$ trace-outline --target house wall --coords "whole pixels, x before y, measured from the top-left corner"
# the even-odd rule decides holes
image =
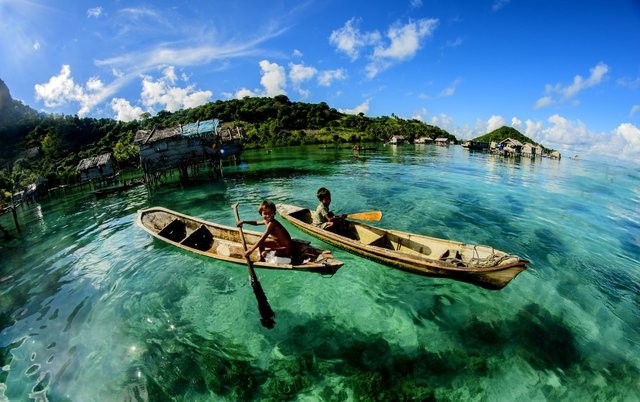
[[[204,139],[197,138],[173,137],[168,139],[140,145],[140,159],[142,166],[145,171],[154,171],[170,169],[189,164],[200,163],[205,160],[214,158],[216,153],[212,147]]]

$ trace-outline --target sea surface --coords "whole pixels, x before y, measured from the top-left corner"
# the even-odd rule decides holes
[[[640,168],[582,160],[512,159],[469,151],[458,146],[379,146],[355,156],[351,148],[296,147],[246,151],[238,163],[224,165],[224,178],[216,180],[203,173],[186,185],[168,178],[152,192],[142,185],[98,200],[88,189],[17,208],[22,232],[16,240],[0,242],[0,401],[240,401],[387,401],[410,400],[467,401],[640,401]],[[418,276],[374,263],[327,245],[283,222],[292,235],[331,250],[345,264],[335,275],[267,270],[256,271],[277,319],[272,330],[262,327],[245,266],[204,259],[153,239],[134,223],[138,209],[158,205],[231,226],[235,224],[231,205],[238,202],[241,219],[258,219],[257,205],[263,200],[316,207],[316,190],[323,185],[332,191],[332,209],[340,214],[380,209],[384,215],[378,226],[490,246],[529,259],[529,267],[499,292],[447,279]],[[15,232],[10,213],[0,218],[0,223]]]

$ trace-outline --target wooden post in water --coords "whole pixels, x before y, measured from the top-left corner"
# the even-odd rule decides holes
[[[18,222],[16,210],[14,205],[12,205],[11,209],[15,225],[18,233],[21,233],[21,230]]]

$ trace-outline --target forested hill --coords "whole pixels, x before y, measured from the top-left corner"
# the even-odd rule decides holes
[[[272,98],[254,97],[212,102],[195,108],[185,109],[174,112],[161,111],[154,116],[144,113],[138,121],[122,122],[111,119],[80,118],[76,116],[39,113],[19,101],[13,100],[5,83],[0,81],[0,198],[8,199],[12,188],[19,188],[34,182],[38,176],[44,177],[50,187],[62,184],[71,184],[77,181],[76,167],[81,159],[108,152],[112,153],[121,168],[138,164],[138,150],[132,143],[138,129],[166,128],[193,122],[217,118],[226,123],[242,127],[246,133],[245,148],[308,144],[374,142],[383,142],[395,135],[402,135],[410,141],[418,137],[427,136],[433,138],[446,137],[455,142],[455,136],[439,128],[414,119],[408,120],[395,116],[367,117],[362,114],[354,115],[342,113],[323,102],[316,104],[292,102],[284,94]]]
[[[503,126],[495,130],[472,140],[478,142],[487,142],[485,143],[498,142],[502,141],[505,139],[510,138],[519,141],[524,144],[527,143],[531,143],[537,145],[539,144],[519,132],[517,129],[511,127]]]

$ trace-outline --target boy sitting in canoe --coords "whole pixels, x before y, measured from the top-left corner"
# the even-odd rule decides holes
[[[248,221],[240,220],[235,223],[239,227],[246,223],[253,225],[266,225],[265,232],[258,242],[245,252],[245,256],[248,257],[258,248],[260,252],[262,262],[270,251],[274,251],[276,257],[292,258],[292,239],[290,235],[283,225],[275,219],[276,207],[272,201],[264,200],[260,205],[258,210],[263,219],[262,221]]]
[[[313,225],[330,231],[339,234],[346,235],[346,215],[341,215],[337,216],[329,209],[331,202],[331,193],[327,188],[321,187],[317,192],[317,197],[319,201],[319,204],[316,209],[312,214],[313,221]]]

